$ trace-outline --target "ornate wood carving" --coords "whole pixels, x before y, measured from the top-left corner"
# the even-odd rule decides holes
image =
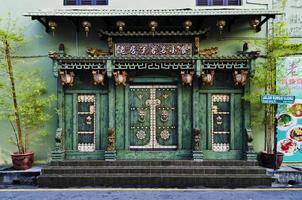
[[[236,72],[235,70],[233,74],[235,85],[237,85],[244,86],[246,83],[248,76],[248,71],[246,70],[241,70],[240,73],[236,70]]]
[[[116,147],[115,134],[115,132],[113,128],[109,128],[108,130],[107,141],[108,142],[107,145],[107,151],[115,151]]]
[[[193,79],[193,75],[194,73],[192,70],[190,73],[186,73],[183,71],[181,71],[181,75],[182,85],[187,85],[192,86]]]
[[[193,131],[193,144],[192,142],[193,146],[193,150],[197,151],[200,150],[200,129],[198,129],[194,128]]]
[[[109,55],[109,53],[101,49],[95,48],[89,48],[85,51],[87,52],[88,56],[93,57],[101,57]]]
[[[211,72],[207,72],[203,71],[201,75],[202,80],[203,84],[203,85],[207,85],[211,86],[213,85],[215,72],[214,70],[209,71]]]
[[[218,54],[218,47],[210,47],[212,48],[208,48],[200,50],[199,53],[200,56],[204,57],[208,58],[206,57],[211,57],[217,54]]]
[[[128,75],[126,71],[122,71],[122,73],[119,71],[115,72],[113,72],[114,77],[115,79],[116,85],[122,85],[126,86],[127,78]]]
[[[68,73],[65,69],[64,73],[63,71],[60,71],[59,75],[60,73],[60,76],[62,85],[71,86],[73,86],[74,81],[74,77],[75,75],[73,71],[71,71]]]
[[[92,71],[94,83],[95,85],[99,85],[104,86],[105,82],[105,73],[106,73],[105,71],[101,72],[98,70],[95,71],[95,70]]]

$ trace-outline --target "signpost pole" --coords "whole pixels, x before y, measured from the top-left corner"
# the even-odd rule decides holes
[[[274,163],[273,167],[274,165],[274,170],[278,169],[277,168],[277,133],[278,117],[277,113],[278,109],[278,104],[274,104],[275,110],[274,117],[275,115],[274,120]]]

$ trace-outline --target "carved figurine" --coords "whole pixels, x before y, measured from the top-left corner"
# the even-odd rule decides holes
[[[61,148],[62,142],[62,128],[57,128],[55,138],[55,144],[56,150],[59,150]]]
[[[113,41],[112,37],[108,37],[107,40],[107,45],[109,50],[109,54],[112,55],[113,53]]]
[[[115,151],[115,132],[113,128],[109,128],[108,130],[107,141],[108,139],[107,147],[107,151]]]
[[[202,49],[199,53],[200,56],[205,57],[211,57],[217,54],[218,52],[218,47],[214,47],[210,48]]]
[[[59,53],[55,51],[49,51],[48,53],[48,57],[52,59],[55,58],[57,58],[59,55]]]
[[[103,51],[102,49],[94,48],[88,48],[86,51],[88,55],[88,56],[93,57],[100,57],[108,55],[108,52]]]
[[[241,70],[240,74],[238,71],[234,71],[233,75],[234,79],[235,85],[239,85],[244,86],[246,83],[248,75],[248,71],[246,70]]]
[[[193,130],[193,149],[196,151],[200,150],[200,130],[195,128]]]
[[[202,78],[203,85],[207,85],[211,86],[213,85],[215,72],[214,70],[211,70],[210,73],[207,73],[203,71],[201,74],[201,78]]]
[[[187,85],[192,86],[193,76],[194,72],[192,70],[190,73],[186,73],[183,71],[181,71],[181,77],[182,83],[183,85]]]
[[[126,86],[126,84],[128,73],[127,75],[126,71],[123,71],[121,74],[120,71],[116,71],[118,72],[113,72],[114,77],[115,79],[116,85],[122,85]]]
[[[99,85],[104,86],[105,80],[105,71],[104,71],[100,73],[100,71],[98,70],[96,71],[94,70],[92,71],[94,83],[95,85]]]
[[[59,72],[61,80],[62,85],[65,86],[63,85],[69,86],[73,86],[74,81],[74,77],[75,75],[73,71],[69,72],[69,73],[65,70],[64,72],[62,71]]]

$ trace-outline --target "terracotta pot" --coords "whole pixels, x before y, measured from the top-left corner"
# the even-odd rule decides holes
[[[14,169],[21,170],[25,170],[31,168],[34,161],[34,154],[33,152],[29,152],[22,154],[16,152],[11,155],[13,166]]]
[[[273,169],[274,167],[274,155],[273,153],[261,152],[260,155],[259,159],[260,163],[260,165],[264,167]],[[283,156],[284,154],[280,152],[278,152],[277,155],[277,164],[276,169],[279,169],[283,161]]]

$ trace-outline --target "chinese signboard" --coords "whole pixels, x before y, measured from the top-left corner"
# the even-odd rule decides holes
[[[191,56],[192,54],[192,44],[190,43],[116,43],[115,46],[115,56],[120,57],[127,57],[148,56],[165,56],[169,55],[180,56]]]
[[[286,5],[284,11],[284,15],[281,15],[277,17],[278,22],[279,21],[283,21],[287,22],[287,27],[289,36],[292,37],[302,37],[302,31],[301,27],[302,21],[302,11],[301,13],[302,6],[302,0],[288,0],[287,2],[286,0]],[[273,2],[274,8],[278,9],[280,7],[281,1],[279,0],[274,0]]]
[[[283,58],[278,61],[277,70],[277,85],[280,90],[285,91],[290,95],[295,96],[295,101],[293,104],[283,105],[279,105],[278,110],[279,115],[277,131],[278,131],[278,151],[283,152],[284,154],[284,162],[302,162],[302,150],[301,152],[302,144],[302,79],[302,57],[296,56],[292,56]]]
[[[265,104],[290,104],[294,103],[295,99],[295,96],[288,96],[272,95],[262,95],[261,98],[261,102]]]

